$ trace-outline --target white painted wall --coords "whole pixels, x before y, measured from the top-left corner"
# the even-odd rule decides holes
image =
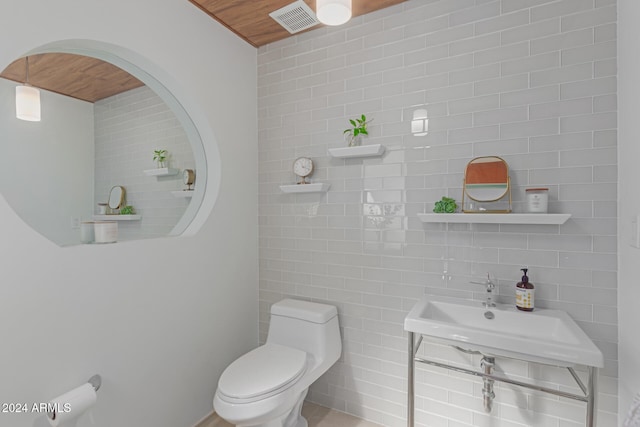
[[[633,231],[632,221],[640,212],[640,196],[638,192],[638,182],[640,182],[640,170],[638,163],[640,156],[640,128],[638,124],[638,113],[640,109],[640,84],[638,78],[640,74],[640,59],[638,55],[638,42],[640,35],[638,24],[640,17],[640,3],[634,0],[618,0],[619,35],[618,57],[619,89],[619,228],[618,238],[619,266],[618,280],[619,286],[618,306],[619,330],[619,413],[620,425],[625,418],[635,394],[640,393],[640,335],[637,330],[640,323],[640,311],[637,306],[640,299],[640,287],[638,283],[638,265],[640,265],[640,249],[631,246]]]
[[[15,92],[16,82],[0,79],[0,128],[2,132],[2,155],[0,159],[0,192],[22,218],[44,236],[61,245],[77,244],[79,240],[79,228],[73,228],[72,218],[90,219],[92,213],[94,166],[94,143],[93,104],[42,90],[41,97],[43,121],[39,122],[29,122],[18,120],[15,116]]]
[[[77,386],[97,372],[104,377],[96,407],[77,426],[133,426],[190,427],[210,410],[218,376],[230,361],[257,344],[257,202],[256,51],[188,2],[114,1],[103,3],[69,0],[35,2],[1,2],[0,16],[7,17],[0,30],[0,69],[33,48],[54,41],[72,39],[92,40],[120,46],[145,58],[152,67],[146,69],[161,80],[189,110],[204,139],[207,162],[220,168],[209,172],[212,178],[206,185],[215,191],[215,177],[220,176],[218,200],[204,199],[205,215],[195,220],[201,227],[194,236],[99,245],[60,248],[32,230],[0,198],[0,268],[2,272],[0,307],[0,333],[3,350],[0,354],[0,402],[42,402]],[[43,414],[0,414],[0,425],[22,427],[43,425]]]
[[[260,277],[261,339],[266,337],[269,304],[287,295],[337,304],[343,331],[344,354],[339,363],[311,388],[311,400],[371,419],[387,427],[405,427],[406,344],[402,320],[419,297],[425,293],[469,299],[483,299],[483,290],[469,280],[481,280],[488,270],[498,276],[500,301],[514,303],[514,288],[522,267],[528,264],[538,306],[566,310],[602,350],[606,361],[600,380],[599,427],[616,426],[618,380],[616,247],[617,229],[616,1],[610,0],[481,0],[413,0],[358,18],[341,27],[316,30],[259,48],[260,186]],[[480,381],[434,368],[419,371],[416,390],[417,420],[419,426],[584,426],[584,405],[508,386],[498,386],[493,414],[483,413]],[[464,166],[473,156],[500,155],[510,164],[515,209],[522,212],[525,186],[542,186],[550,188],[550,211],[573,214],[564,226],[480,226],[421,224],[416,213],[429,211],[444,194],[460,200]],[[388,152],[380,158],[342,160],[328,157],[327,148],[343,146],[342,135],[348,120],[364,113],[371,119],[369,143],[385,143]],[[498,368],[519,377],[579,392],[566,371],[498,359]],[[282,194],[278,185],[296,181],[290,167],[297,156],[312,156],[316,167],[311,180],[332,184],[327,194]],[[479,361],[447,348],[431,346],[429,356],[477,368]],[[429,135],[413,136],[410,131],[413,110],[429,110]],[[638,172],[631,172],[630,187],[636,186]],[[527,319],[523,314],[522,331],[526,335]]]

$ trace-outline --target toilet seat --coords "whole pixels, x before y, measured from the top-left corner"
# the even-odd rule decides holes
[[[232,403],[247,403],[263,399],[280,393],[293,385],[305,373],[307,362],[307,355],[304,351],[272,343],[268,343],[245,354],[229,365],[220,378],[218,385],[218,390],[220,398]]]

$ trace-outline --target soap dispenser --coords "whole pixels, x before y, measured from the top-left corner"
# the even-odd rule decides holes
[[[521,269],[524,273],[520,282],[517,283],[516,288],[516,306],[519,310],[526,311],[533,311],[534,307],[534,285],[530,283],[527,274],[528,269],[526,268]]]

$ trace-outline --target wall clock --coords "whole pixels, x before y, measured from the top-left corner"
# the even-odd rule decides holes
[[[183,183],[187,186],[187,190],[192,191],[190,190],[194,190],[190,187],[194,184],[195,180],[195,174],[194,170],[190,169],[185,169],[183,172]]]

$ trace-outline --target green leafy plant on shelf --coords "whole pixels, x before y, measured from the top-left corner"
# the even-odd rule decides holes
[[[157,162],[159,168],[161,168],[165,167],[165,162],[167,158],[167,150],[165,149],[156,149],[158,150],[154,150],[154,153],[153,160]]]
[[[133,206],[128,205],[123,207],[120,210],[120,215],[131,215],[135,214],[135,210],[134,210]]]
[[[368,135],[367,125],[369,124],[371,120],[367,120],[366,116],[363,113],[360,118],[350,119],[348,120],[353,127],[346,129],[343,133],[348,141],[348,146],[350,147],[358,145],[357,140],[359,135]]]
[[[455,213],[458,207],[454,199],[443,196],[441,200],[436,202],[432,212],[436,213]]]

